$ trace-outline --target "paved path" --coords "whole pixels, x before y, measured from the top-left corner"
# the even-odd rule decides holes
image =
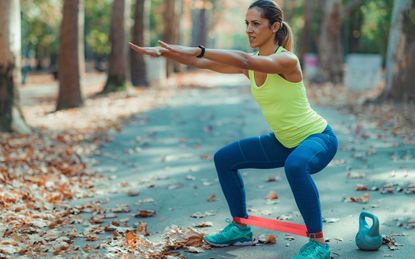
[[[203,229],[210,234],[226,226],[225,218],[229,217],[227,206],[219,185],[211,157],[217,149],[231,141],[267,132],[267,126],[251,96],[246,85],[240,83],[238,86],[228,85],[203,89],[182,89],[164,106],[139,115],[126,125],[120,133],[114,134],[112,142],[105,146],[97,160],[97,168],[105,174],[113,176],[113,182],[98,187],[98,196],[94,199],[110,199],[104,207],[113,208],[120,204],[128,204],[134,213],[137,209],[151,209],[157,212],[157,216],[141,220],[148,223],[151,240],[159,240],[164,229],[171,225],[186,227],[198,222],[213,221],[213,227]],[[415,231],[396,226],[395,218],[404,219],[415,212],[415,195],[398,192],[391,194],[382,194],[378,191],[361,192],[355,191],[356,184],[364,184],[370,188],[374,186],[383,187],[385,182],[399,183],[404,187],[410,182],[415,183],[415,146],[401,144],[399,140],[388,137],[382,141],[377,138],[383,133],[370,124],[365,124],[363,129],[356,129],[355,117],[329,108],[315,107],[317,111],[326,117],[337,133],[340,140],[340,149],[332,163],[323,171],[313,177],[319,189],[323,213],[328,222],[324,222],[324,230],[332,248],[332,256],[342,258],[411,258],[415,249]],[[282,168],[270,170],[243,170],[248,204],[252,214],[270,218],[285,217],[292,222],[303,223]],[[272,232],[277,238],[277,244],[251,247],[237,247],[213,249],[200,254],[181,253],[188,258],[290,258],[308,239],[295,236],[293,240],[286,239],[286,234],[254,228],[254,235]],[[357,231],[359,214],[364,209],[374,213],[380,218],[382,234],[399,233],[395,238],[400,245],[398,250],[392,251],[385,244],[377,252],[364,252],[357,249],[354,240]],[[370,200],[367,204],[344,202],[344,197],[359,196],[369,192]],[[277,191],[279,198],[274,204],[264,199],[270,191]],[[138,220],[129,213],[125,213],[119,218],[128,218],[131,225]],[[364,179],[347,178],[348,174],[366,174]],[[138,190],[140,195],[134,197],[127,196],[127,190]],[[137,201],[152,198],[154,202],[137,205]],[[280,178],[278,182],[266,182],[271,175]],[[216,194],[217,200],[213,202],[206,201],[211,194]],[[193,213],[205,214],[204,218],[192,218]]]

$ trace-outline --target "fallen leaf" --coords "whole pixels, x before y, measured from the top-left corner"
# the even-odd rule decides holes
[[[131,210],[128,204],[121,204],[114,208],[111,208],[111,211],[115,213],[127,213],[131,212]]]
[[[340,220],[339,218],[323,218],[323,222],[328,223],[334,223]]]
[[[383,194],[390,193],[394,193],[394,185],[390,183],[386,183],[388,184],[385,184],[381,190],[382,195]]]
[[[276,182],[280,180],[280,177],[278,176],[270,176],[267,178],[267,182]]]
[[[271,193],[270,191],[266,197],[267,200],[275,200],[279,198],[276,192],[275,191],[271,191]]]
[[[207,200],[209,202],[210,202],[216,201],[216,195],[213,194],[209,196]]]
[[[147,223],[143,222],[136,222],[134,225],[136,226],[135,230],[139,233],[143,235],[144,236],[149,236],[150,234],[148,232],[148,227]]]
[[[348,172],[347,175],[348,178],[355,179],[361,179],[365,178],[365,174],[364,173],[352,172]]]
[[[138,240],[138,237],[132,232],[127,232],[125,236],[125,240],[126,246],[133,247],[135,246]]]
[[[382,235],[382,244],[386,244],[390,250],[397,250],[398,248],[398,244],[394,238],[389,235]]]
[[[140,195],[139,194],[139,192],[135,190],[129,190],[127,193],[127,195],[132,197]]]
[[[364,186],[366,185],[358,184],[355,188],[356,191],[368,191],[368,187]]]
[[[179,249],[192,246],[193,247],[201,247],[204,245],[203,238],[204,234],[195,230],[191,228],[188,228],[185,230],[175,226],[170,228],[168,232],[163,235],[164,237],[166,246],[171,249]]]
[[[93,224],[100,224],[104,222],[104,217],[98,217],[92,216],[89,220],[90,223]]]
[[[368,203],[370,198],[370,195],[366,193],[367,194],[361,195],[363,196],[353,197],[349,197],[344,199],[344,201],[349,202],[364,203]]]
[[[202,218],[206,216],[204,214],[200,212],[197,212],[191,215],[192,218]]]
[[[260,243],[269,244],[276,244],[276,240],[277,241],[275,236],[270,234],[262,234],[258,236],[258,240]]]
[[[134,215],[134,217],[151,217],[155,216],[156,212],[153,210],[140,210],[139,212]]]
[[[295,237],[290,235],[287,235],[283,238],[290,241],[295,240]]]
[[[212,224],[214,223],[210,222],[206,221],[208,222],[203,222],[195,224],[193,225],[198,228],[211,227],[214,225]]]

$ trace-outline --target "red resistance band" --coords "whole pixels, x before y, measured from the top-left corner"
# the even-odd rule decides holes
[[[292,234],[306,237],[319,238],[323,238],[323,232],[311,233],[308,232],[306,226],[304,225],[276,220],[269,219],[255,216],[248,216],[248,218],[244,218],[234,217],[233,219],[235,223],[254,226],[262,228],[284,232]]]

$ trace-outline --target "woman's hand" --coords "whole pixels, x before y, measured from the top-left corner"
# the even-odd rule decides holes
[[[168,50],[162,47],[141,47],[130,42],[129,43],[129,47],[133,50],[139,54],[144,55],[148,55],[154,57],[159,57],[163,55],[163,53],[168,52]]]
[[[170,51],[174,53],[190,56],[197,56],[199,55],[201,51],[200,48],[196,47],[190,47],[179,45],[175,45],[166,43],[160,40],[158,42],[161,47]]]

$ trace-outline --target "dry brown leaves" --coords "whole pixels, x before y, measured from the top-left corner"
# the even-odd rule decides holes
[[[366,193],[367,194],[361,195],[363,196],[352,197],[348,197],[343,200],[346,202],[351,202],[360,203],[364,203],[364,204],[369,202],[370,198],[370,195]]]
[[[212,194],[213,195],[209,195],[207,201],[210,202],[216,201],[217,199],[216,195]]]
[[[398,246],[399,245],[393,237],[388,235],[382,235],[382,244],[383,244],[387,245],[390,250],[395,250],[399,249]]]
[[[83,158],[98,147],[98,132],[92,133],[66,133],[46,132],[41,130],[29,136],[4,133],[0,134],[0,155],[2,163],[0,165],[0,180],[1,184],[0,197],[0,212],[2,216],[0,220],[0,237],[14,240],[16,249],[20,255],[42,255],[52,247],[54,250],[53,254],[57,255],[73,248],[71,240],[66,233],[58,236],[69,238],[60,246],[58,238],[45,238],[46,233],[49,233],[46,228],[59,230],[62,226],[74,221],[75,212],[66,205],[69,200],[90,197],[94,195],[94,182],[103,178],[87,170],[87,163],[83,161]],[[3,245],[0,245],[0,250],[4,256],[16,250],[3,249]],[[85,146],[83,142],[92,139],[97,140],[91,145]],[[26,237],[30,234],[31,238]]]
[[[204,233],[198,231],[191,228],[183,229],[176,226],[172,226],[167,229],[163,235],[163,242],[155,243],[151,241],[135,231],[127,231],[125,234],[123,239],[113,239],[103,247],[109,248],[112,253],[116,254],[115,248],[119,253],[137,256],[140,258],[167,258],[168,255],[172,255],[174,250],[181,249],[185,249],[189,252],[194,253],[200,253],[207,249],[211,248],[203,242]]]
[[[344,85],[335,85],[329,84],[307,84],[307,94],[312,102],[323,105],[346,109],[350,113],[354,114],[358,120],[364,120],[375,123],[377,128],[383,129],[389,135],[401,137],[406,144],[415,144],[415,133],[413,130],[415,123],[415,102],[393,102],[391,101],[373,102],[381,93],[383,89],[382,83],[372,91],[361,93],[349,93]],[[364,133],[361,137],[365,138]],[[380,138],[383,136],[377,136]]]
[[[276,244],[277,240],[275,236],[271,234],[262,234],[258,236],[258,240],[260,243],[269,244]]]
[[[148,217],[152,217],[155,216],[156,212],[157,211],[151,210],[140,210],[133,216],[138,217],[144,218]]]
[[[267,194],[266,199],[269,200],[277,200],[279,198],[277,193],[275,191],[271,191]]]
[[[22,107],[27,122],[34,130],[33,135],[23,135],[0,133],[0,237],[0,258],[18,254],[22,256],[37,257],[47,257],[48,253],[55,255],[69,254],[78,255],[92,250],[97,247],[86,246],[82,249],[74,247],[73,240],[80,237],[89,241],[98,240],[98,234],[117,229],[117,226],[112,225],[106,228],[100,225],[107,218],[117,217],[113,213],[102,210],[97,203],[74,207],[68,206],[71,200],[95,196],[95,183],[107,179],[93,172],[87,156],[98,152],[98,147],[109,140],[108,130],[120,130],[121,122],[133,115],[163,102],[166,97],[171,95],[173,91],[130,91],[126,93],[118,93],[95,99],[86,99],[83,107],[64,111],[52,112],[55,108],[56,88],[40,85],[23,87]],[[102,89],[102,82],[92,87],[88,86],[85,92],[91,95]],[[86,230],[80,234],[74,227],[75,222],[87,224]],[[79,213],[94,213],[87,223],[82,221]],[[135,231],[146,235],[148,229],[143,225],[138,225]],[[113,209],[117,213],[125,212],[130,209],[125,206]],[[41,95],[36,92],[38,87],[42,88]],[[132,197],[138,194],[134,192],[128,192]]]

